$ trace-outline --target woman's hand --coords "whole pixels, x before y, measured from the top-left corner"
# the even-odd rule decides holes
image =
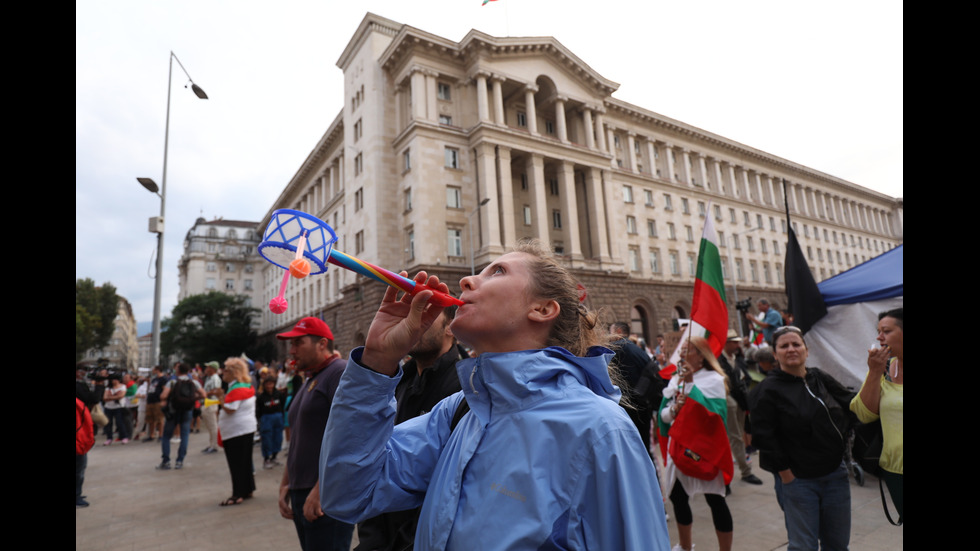
[[[422,291],[413,296],[405,293],[397,299],[398,290],[390,286],[386,291],[381,305],[369,329],[361,359],[361,364],[381,373],[391,376],[397,372],[399,360],[407,354],[444,309],[427,303],[433,294],[431,291]],[[418,283],[422,283],[434,289],[448,293],[448,286],[440,282],[437,276],[427,276],[426,272],[421,271],[413,279]],[[402,276],[407,276],[407,272],[402,272]]]
[[[889,347],[883,347],[881,348],[868,350],[868,366],[870,374],[874,375],[876,379],[881,377],[887,369],[891,351]]]

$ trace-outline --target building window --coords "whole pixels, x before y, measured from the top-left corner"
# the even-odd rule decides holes
[[[628,215],[626,218],[627,233],[632,235],[637,233],[636,220],[634,216]]]
[[[614,134],[614,145],[617,149],[621,148],[621,144],[619,135],[618,134]]]
[[[458,149],[447,147],[445,149],[445,167],[455,169],[459,169],[459,153]]]
[[[206,271],[209,272],[215,272],[217,271],[216,264],[213,262],[208,262],[206,266]]]
[[[762,254],[763,253],[767,253],[767,243],[765,239],[760,239],[760,245]]]
[[[688,225],[685,228],[686,234],[686,238],[687,242],[693,242],[694,240],[693,230],[692,226]]]
[[[775,255],[779,255],[780,254],[779,250],[779,246],[778,241],[774,240],[773,241],[773,251]]]
[[[249,291],[253,290],[253,280],[251,279],[245,279],[244,282],[244,290]]]
[[[227,239],[233,240],[237,239],[237,232],[233,229],[229,229],[226,235]]]
[[[822,262],[824,260],[823,255],[823,253],[822,249],[818,248],[817,251],[817,253],[818,261]]]
[[[437,95],[438,99],[447,101],[451,100],[451,88],[449,84],[440,82],[437,85]]]
[[[730,218],[730,222],[733,224],[737,223],[736,211],[732,208],[729,209]]]
[[[721,257],[721,261],[722,277],[724,279],[730,279],[728,267],[729,265],[727,257]]]
[[[462,257],[462,245],[461,230],[457,229],[448,229],[447,233],[448,237],[448,249],[447,254],[451,257]]]
[[[736,272],[736,276],[739,281],[744,281],[745,277],[744,276],[743,262],[742,259],[736,259],[735,262]]]
[[[530,226],[532,222],[531,211],[531,207],[528,205],[523,205],[523,217],[525,225]]]
[[[809,261],[813,261],[813,257],[812,248],[813,247],[807,246],[807,257]]]
[[[353,129],[353,137],[355,143],[362,137],[362,120],[358,119],[355,123]]]
[[[559,242],[553,242],[553,244],[552,249],[554,254],[560,256],[565,254],[563,243]]]
[[[555,208],[552,212],[552,220],[554,229],[561,229],[562,225],[561,224],[561,211]]]
[[[757,214],[756,217],[757,227],[758,229],[762,229],[764,225],[763,224],[763,219],[762,215]]]
[[[354,166],[355,176],[360,175],[363,171],[363,155],[359,152],[355,157],[354,162]]]
[[[232,291],[234,291],[234,280],[232,279],[226,279],[225,284],[225,290]]]
[[[226,263],[225,271],[228,272],[235,272],[235,265],[231,263]]]
[[[406,149],[403,153],[403,171],[409,171],[411,168],[411,162],[410,149]]]
[[[696,274],[696,255],[690,252],[687,256],[689,275],[693,278]]]
[[[552,135],[555,133],[555,129],[554,122],[552,121],[546,121],[545,124],[546,133],[550,135]]]
[[[649,261],[651,272],[658,275],[661,271],[660,265],[659,250],[655,249],[650,249],[649,254]]]
[[[805,237],[808,238],[810,237],[809,229],[807,225],[805,224],[803,225],[804,233]]]
[[[640,265],[639,250],[635,248],[631,247],[628,250],[630,270],[633,272],[640,272]]]
[[[552,178],[549,180],[550,194],[555,196],[559,195],[559,184],[557,178]]]
[[[719,247],[723,248],[727,246],[724,234],[724,232],[719,231],[717,233],[719,241]]]
[[[254,271],[254,265],[250,263],[249,263],[244,266],[244,269],[245,273],[253,273]]]
[[[647,223],[648,231],[648,237],[657,237],[656,223],[655,220],[648,219]]]
[[[363,188],[359,188],[355,191],[354,200],[354,206],[355,212],[360,211],[363,207]]]
[[[784,280],[783,275],[783,271],[782,267],[778,262],[775,266],[775,271],[777,279],[777,283],[781,285],[783,284]]]
[[[414,230],[409,230],[407,233],[407,255],[410,260],[415,258],[415,249]]]
[[[645,201],[645,205],[649,207],[654,207],[653,192],[650,190],[644,190]]]
[[[750,217],[748,211],[743,211],[744,224],[747,228],[751,226]]]
[[[216,282],[215,278],[207,278],[206,281],[206,289],[211,290],[215,290],[216,288]]]
[[[748,251],[753,252],[755,251],[754,242],[752,237],[747,235],[746,240]]]
[[[740,250],[740,243],[739,236],[738,234],[734,234],[732,235],[733,245],[736,250]]]
[[[404,211],[411,211],[413,206],[412,189],[408,187],[404,192]]]
[[[208,243],[207,246],[207,252],[212,253],[216,252],[218,246],[214,243]]]
[[[768,262],[763,262],[763,272],[765,280],[765,283],[770,284],[772,283],[772,280],[770,266]]]
[[[687,198],[682,198],[681,201],[682,213],[685,214],[690,214],[689,206],[689,202]]]
[[[521,185],[521,189],[523,190],[527,190],[528,188],[528,182],[527,173],[521,173],[520,177]]]
[[[770,230],[772,231],[776,231],[775,221],[773,217],[769,217]]]
[[[632,186],[628,185],[623,185],[623,195],[625,203],[634,203],[633,196]]]
[[[672,209],[672,203],[671,196],[668,194],[664,194],[664,210],[669,211],[673,210]]]
[[[448,126],[452,126],[452,117],[447,115],[439,115],[439,124]]]
[[[698,204],[698,211],[699,215],[702,219],[706,217],[706,205],[703,201],[699,201]]]
[[[355,253],[362,253],[364,250],[364,233],[362,229],[355,234]]]
[[[454,186],[448,186],[446,189],[446,195],[447,207],[452,208],[458,209],[462,208],[461,197],[461,188]]]
[[[206,235],[210,238],[217,238],[219,235],[218,230],[215,228],[210,228],[208,231],[208,235]]]
[[[756,261],[750,261],[750,273],[752,282],[756,283],[760,282],[759,281],[758,269]]]
[[[667,224],[668,234],[668,239],[672,240],[676,240],[676,233],[674,224],[672,222],[668,222]]]
[[[517,126],[522,128],[527,126],[527,120],[526,113],[522,111],[517,111]]]
[[[678,276],[680,275],[679,260],[678,253],[672,250],[669,254],[671,275]]]
[[[721,209],[719,205],[715,205],[714,208],[714,216],[716,221],[720,221],[722,220],[722,216]]]

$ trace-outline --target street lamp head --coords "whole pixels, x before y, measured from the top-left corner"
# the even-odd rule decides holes
[[[484,199],[479,203],[478,207],[486,204],[490,201],[490,197],[488,197]]]
[[[158,193],[159,189],[158,185],[151,178],[139,177],[138,176],[137,180],[144,188],[153,193]]]
[[[191,87],[192,90],[198,98],[203,99],[209,99],[207,95],[203,89],[197,85],[192,82]]]

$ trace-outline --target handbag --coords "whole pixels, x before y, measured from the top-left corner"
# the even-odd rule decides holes
[[[107,416],[105,413],[101,404],[97,403],[91,410],[91,416],[94,424],[101,428],[106,426],[109,421]]]

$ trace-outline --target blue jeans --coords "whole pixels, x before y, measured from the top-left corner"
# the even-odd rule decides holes
[[[267,459],[278,453],[282,449],[283,433],[283,413],[270,413],[262,416],[259,420],[261,440],[262,456]]]
[[[162,436],[162,460],[165,464],[170,461],[170,440],[177,423],[180,423],[180,438],[181,440],[178,451],[177,461],[181,463],[186,455],[188,446],[190,427],[193,412],[190,410],[175,413],[166,419]]]
[[[87,454],[77,455],[76,453],[76,504],[82,499],[82,489],[84,481],[87,464]]]
[[[289,494],[293,512],[293,519],[300,542],[303,551],[349,551],[351,544],[354,525],[345,523],[327,516],[321,517],[312,522],[307,521],[303,513],[303,507],[307,497],[312,489],[290,490]]]
[[[819,478],[797,478],[787,484],[783,484],[777,475],[776,480],[776,488],[777,496],[781,495],[789,542],[788,551],[818,550],[833,551],[844,551],[848,550],[851,522],[850,486],[847,471],[842,463],[834,472]]]

